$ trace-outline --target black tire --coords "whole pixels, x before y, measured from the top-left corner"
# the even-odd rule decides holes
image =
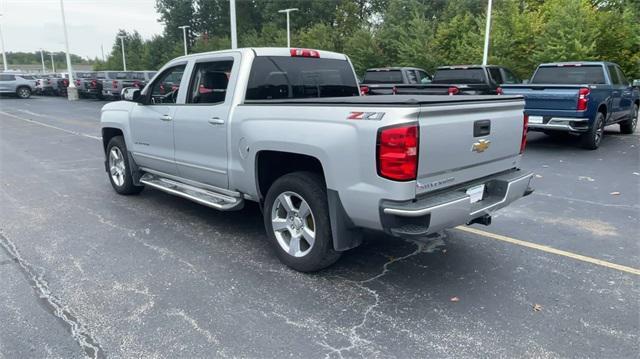
[[[601,143],[604,136],[605,116],[602,112],[598,112],[595,119],[593,124],[588,131],[580,136],[581,146],[586,149],[593,150],[597,149]]]
[[[112,186],[117,193],[124,195],[131,195],[140,193],[144,188],[144,186],[138,186],[133,183],[133,178],[129,162],[127,148],[124,140],[122,136],[114,136],[109,142],[107,146],[106,157],[108,172],[108,176]],[[121,183],[116,182],[114,178],[112,165],[110,157],[113,149],[116,148],[122,156],[122,166],[119,167],[122,177]]]
[[[295,270],[302,272],[314,272],[325,268],[336,262],[342,254],[334,250],[328,207],[326,187],[321,176],[310,172],[295,172],[283,176],[276,180],[270,188],[265,199],[264,208],[264,222],[267,233],[273,248],[281,262]],[[306,201],[311,211],[315,237],[314,243],[306,249],[307,253],[299,257],[289,254],[279,242],[273,229],[272,216],[274,212],[274,204],[276,207],[275,211],[281,210],[281,206],[275,200],[286,193],[293,193]],[[290,230],[284,229],[280,237],[286,232],[292,235]],[[302,249],[302,244],[297,246]]]
[[[30,88],[26,86],[21,86],[16,89],[16,94],[19,98],[23,99],[27,99],[31,97],[32,92]]]
[[[639,108],[637,104],[634,104],[633,108],[633,112],[631,114],[629,119],[622,122],[620,122],[620,129],[621,133],[626,134],[633,134],[635,131],[637,124],[639,115]]]

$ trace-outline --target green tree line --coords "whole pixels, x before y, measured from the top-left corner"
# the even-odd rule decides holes
[[[7,52],[6,55],[8,65],[30,65],[41,64],[42,60],[40,51],[33,52]],[[66,56],[64,52],[53,52],[53,62],[54,60],[56,70],[61,70],[66,69]],[[71,54],[70,57],[73,64],[86,64],[88,65],[94,63],[91,60],[85,59],[78,55]],[[44,54],[45,67],[49,70],[51,69],[51,57],[47,51]]]
[[[286,46],[286,17],[277,10],[294,7],[300,10],[291,14],[291,47],[303,47],[343,52],[350,56],[358,74],[362,74],[366,68],[384,66],[417,66],[432,71],[439,65],[476,64],[482,61],[487,1],[480,0],[237,0],[238,46],[243,47]],[[605,60],[619,63],[630,78],[640,78],[640,0],[494,0],[493,6],[489,63],[508,66],[522,78],[528,78],[539,63],[560,61]],[[121,30],[117,35],[126,36],[127,66],[130,70],[157,69],[169,60],[183,54],[182,25],[189,25],[188,41],[190,53],[230,48],[229,13],[229,0],[156,0],[156,7],[165,32],[145,40],[136,32],[129,33]],[[110,55],[105,62],[97,62],[97,69],[122,69],[120,41],[116,36]]]

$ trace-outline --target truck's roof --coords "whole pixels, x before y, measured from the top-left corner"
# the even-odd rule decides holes
[[[468,69],[487,68],[501,68],[504,66],[494,65],[449,65],[447,66],[440,66],[436,68],[439,69]]]
[[[545,63],[539,65],[539,67],[565,66],[569,66],[596,65],[604,65],[613,64],[615,63],[604,61],[569,61],[565,62],[561,62]]]
[[[425,71],[424,69],[415,67],[382,67],[380,68],[370,68],[366,70],[367,72],[372,71],[388,71],[407,70],[418,70]]]
[[[215,51],[191,54],[179,57],[171,61],[180,60],[187,60],[213,54],[221,54],[237,52],[243,53],[252,52],[257,56],[291,56],[291,50],[300,48],[271,47],[257,47],[253,48],[246,48],[230,49]],[[339,53],[328,51],[312,49],[308,49],[319,52],[319,58],[324,58],[346,60],[347,56]]]

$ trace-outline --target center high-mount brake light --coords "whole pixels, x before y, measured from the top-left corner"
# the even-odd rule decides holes
[[[526,146],[528,129],[528,120],[529,116],[526,114],[524,114],[523,121],[523,130],[522,134],[520,150],[521,155],[524,151]]]
[[[316,58],[320,58],[320,54],[319,51],[310,49],[290,49],[290,53],[291,57],[305,57]]]
[[[460,91],[458,87],[452,86],[448,88],[448,95],[450,95],[450,96],[458,94]]]
[[[112,82],[112,86],[114,89],[118,87],[118,82],[117,80],[113,80]]]
[[[417,124],[412,124],[383,128],[378,131],[377,146],[377,171],[380,176],[391,180],[402,181],[408,181],[415,180],[417,176],[418,160],[419,128]]]
[[[589,101],[590,89],[588,88],[580,88],[578,94],[577,110],[580,111],[584,111],[587,109],[588,99]]]

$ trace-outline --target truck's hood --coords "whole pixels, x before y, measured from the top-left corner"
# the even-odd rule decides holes
[[[106,104],[102,107],[101,112],[110,111],[125,111],[129,112],[136,103],[129,101],[114,101],[116,102],[111,102]]]

